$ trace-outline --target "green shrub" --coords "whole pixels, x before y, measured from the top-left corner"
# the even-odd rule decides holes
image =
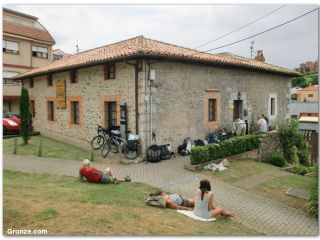
[[[306,206],[308,212],[311,216],[318,217],[318,183],[317,181],[311,186],[310,191],[310,197]],[[317,179],[318,170],[316,170],[316,177]]]
[[[279,127],[279,136],[280,140],[283,150],[284,158],[288,160],[289,163],[293,163],[293,161],[292,156],[296,156],[292,154],[292,147],[296,147],[299,160],[304,165],[307,161],[309,148],[307,142],[299,131],[298,125],[298,121],[294,120],[290,120],[292,121],[288,124],[281,124]]]
[[[298,165],[294,166],[296,167],[295,173],[299,175],[303,175],[309,172],[308,168],[302,165]]]
[[[192,166],[193,165],[199,164],[218,159],[238,154],[255,149],[259,148],[260,142],[258,136],[254,135],[247,135],[245,136],[240,136],[229,139],[224,141],[219,144],[210,144],[206,146],[193,146],[191,156],[190,158]]]
[[[283,167],[286,163],[286,161],[284,157],[280,154],[274,154],[276,155],[272,155],[270,158],[270,162],[271,164],[279,167]]]

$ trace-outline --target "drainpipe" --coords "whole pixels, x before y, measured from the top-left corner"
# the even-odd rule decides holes
[[[153,101],[151,89],[151,85],[149,82],[149,94],[150,100],[149,98],[150,104],[149,103],[150,109],[150,145],[152,145],[153,135],[153,120],[152,105]],[[157,61],[151,62],[148,60],[148,78],[149,78],[150,69],[152,64],[155,64],[161,61]],[[149,79],[147,79],[148,82]]]
[[[146,99],[147,95],[147,87],[148,75],[146,65],[147,67],[147,62],[148,61],[144,60],[144,64],[145,78],[145,84],[144,94],[145,106],[145,157],[146,155],[145,162],[147,157],[148,141],[148,136],[147,132],[148,128],[148,99]]]
[[[139,135],[139,130],[138,113],[138,80],[139,66],[139,62],[137,59],[135,63],[130,63],[125,60],[125,63],[130,65],[134,66],[135,72],[135,124],[136,128],[135,130],[137,135]]]

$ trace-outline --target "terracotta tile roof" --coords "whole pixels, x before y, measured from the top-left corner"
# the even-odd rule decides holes
[[[221,64],[227,66],[233,66],[257,70],[258,71],[265,71],[288,75],[291,76],[301,76],[296,71],[249,59],[244,58],[230,54],[217,54],[203,53],[199,51],[170,44],[146,38],[141,36],[130,39],[86,51],[76,54],[70,56],[41,67],[34,69],[17,76],[18,79],[44,74],[50,72],[56,72],[78,67],[97,64],[109,61],[138,56],[145,57],[157,57],[166,58],[184,61],[189,61],[205,63],[212,63]]]
[[[300,91],[318,91],[318,85],[312,85],[314,86],[309,86],[305,88],[300,89]]]
[[[316,116],[302,116],[299,118],[299,122],[313,122],[317,123],[318,121],[318,117]]]
[[[47,30],[37,29],[39,28],[34,28],[26,26],[19,24],[14,23],[7,21],[4,20],[3,23],[3,33],[13,34],[16,35],[42,41],[48,42],[54,44],[55,44],[55,40],[53,38]]]

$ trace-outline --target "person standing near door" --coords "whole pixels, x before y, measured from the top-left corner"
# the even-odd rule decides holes
[[[233,123],[233,134],[237,135],[235,136],[245,135],[246,131],[246,125],[245,121],[244,121],[239,118],[237,118]]]
[[[258,116],[258,121],[257,123],[258,127],[258,131],[254,134],[263,134],[267,133],[268,129],[267,131],[267,122],[263,116],[261,115]]]

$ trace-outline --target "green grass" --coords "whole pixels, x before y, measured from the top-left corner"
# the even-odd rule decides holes
[[[253,192],[263,196],[271,198],[275,200],[293,207],[306,212],[305,205],[307,204],[307,200],[302,199],[291,196],[285,194],[289,187],[307,190],[309,191],[312,184],[318,181],[316,177],[311,177],[294,174],[295,175],[282,177],[277,177],[260,184],[251,190]]]
[[[42,146],[42,157],[78,160],[82,160],[86,158],[90,159],[90,145],[88,142],[88,150],[83,149],[69,144],[64,143],[54,139],[43,136],[32,136],[30,140],[28,145],[23,145],[23,141],[21,137],[17,137],[17,155],[38,155],[39,149],[39,144],[41,139],[43,141]],[[12,154],[14,147],[14,138],[9,138],[7,139],[3,139],[3,152],[6,154]],[[100,155],[100,151],[95,151],[95,161],[100,162],[104,160]]]
[[[251,189],[246,189],[248,191],[274,200],[290,206],[303,211],[306,211],[305,206],[307,202],[306,200],[287,195],[285,194],[289,187],[307,190],[309,190],[311,186],[317,179],[316,177],[300,176],[302,175],[293,174],[289,176],[275,177],[271,180],[267,180]],[[244,160],[236,160],[231,162],[231,166],[226,170],[222,172],[211,172],[204,170],[201,172],[214,179],[225,182],[232,184],[240,180],[243,180],[250,177],[254,175],[270,172],[283,171],[278,167],[268,164],[261,162],[256,161],[249,159]]]
[[[146,195],[156,189],[152,187],[141,183],[123,183],[119,185],[109,184],[104,185],[87,183],[72,177],[52,176],[44,174],[30,174],[5,170],[3,178],[3,210],[3,230],[5,234],[8,228],[15,229],[47,229],[49,235],[263,235],[248,228],[232,219],[218,218],[216,222],[209,222],[205,223],[193,220],[182,215],[171,209],[163,209],[146,206],[143,200]]]
[[[58,213],[56,210],[50,207],[47,208],[39,212],[37,212],[35,213],[35,217],[40,219],[43,220],[51,219],[56,217]]]
[[[276,170],[279,170],[279,168],[272,165],[261,162],[255,161],[251,159],[248,159],[244,160],[236,160],[231,162],[231,166],[225,171],[221,172],[212,172],[213,179],[221,180],[222,181],[232,183],[243,179],[254,175]]]

